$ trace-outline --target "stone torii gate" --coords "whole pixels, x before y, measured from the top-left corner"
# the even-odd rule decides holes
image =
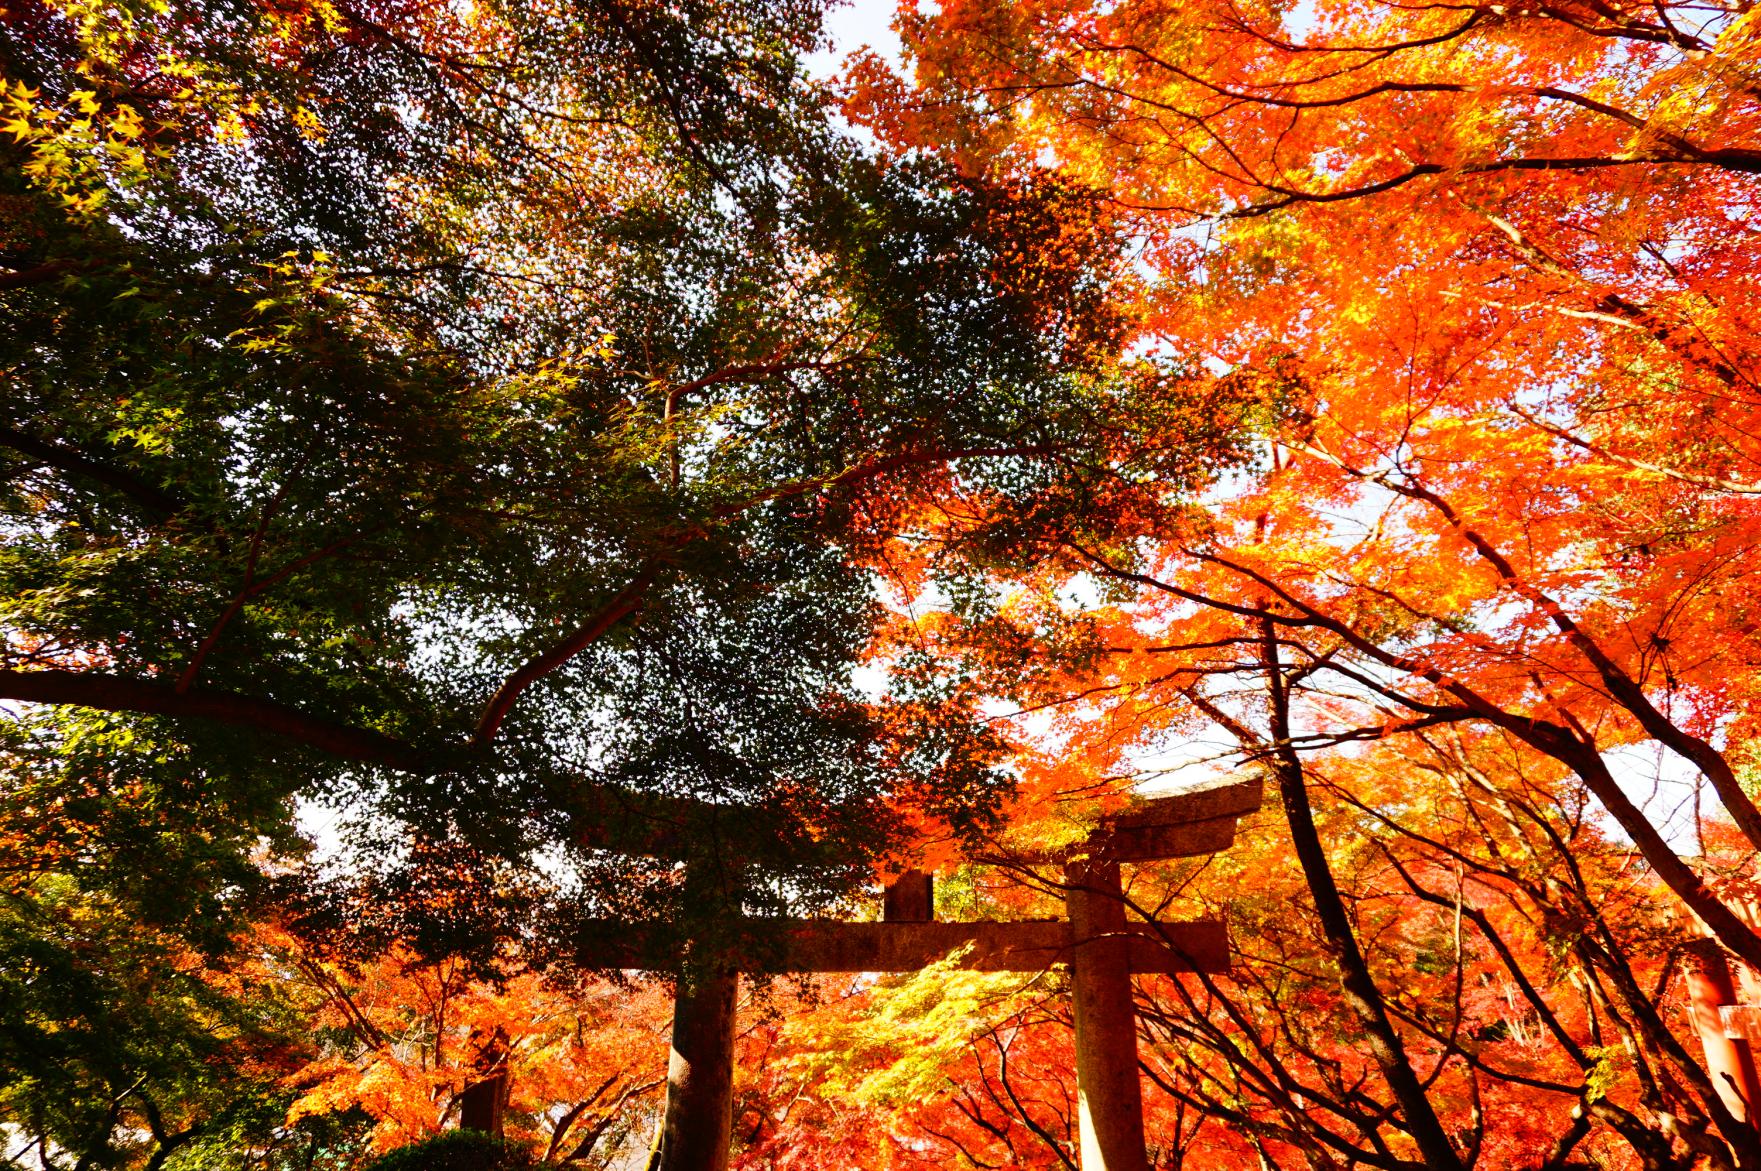
[[[1260,781],[1218,782],[1165,797],[1149,799],[1105,820],[1087,839],[1056,854],[979,859],[1014,864],[1062,865],[1067,917],[1063,920],[959,923],[934,921],[932,876],[910,871],[886,888],[883,921],[747,920],[751,934],[768,942],[763,959],[731,962],[678,988],[664,1112],[650,1171],[726,1171],[731,1145],[735,1016],[739,972],[891,972],[919,970],[965,947],[961,965],[970,970],[1031,972],[1069,964],[1076,1037],[1080,1155],[1082,1171],[1147,1171],[1131,980],[1132,973],[1222,972],[1230,963],[1225,924],[1216,920],[1149,924],[1126,919],[1120,864],[1207,855],[1231,846],[1238,818],[1261,807]]]

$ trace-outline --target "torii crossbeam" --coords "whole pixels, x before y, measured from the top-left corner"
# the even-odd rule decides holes
[[[1142,800],[1126,811],[1107,818],[1083,841],[1060,852],[975,859],[1002,863],[1062,865],[1067,919],[1046,921],[949,923],[934,921],[931,875],[911,871],[887,887],[883,921],[747,919],[745,936],[762,941],[751,958],[731,957],[725,966],[678,988],[665,1111],[651,1171],[725,1171],[730,1155],[736,999],[740,972],[886,972],[919,970],[961,949],[960,966],[981,971],[1042,971],[1056,964],[1068,964],[1075,1018],[1081,1167],[1086,1171],[1147,1171],[1130,977],[1134,973],[1222,972],[1231,964],[1225,925],[1217,921],[1146,923],[1127,920],[1120,865],[1212,854],[1232,845],[1238,818],[1259,808],[1263,794],[1258,780],[1220,781],[1164,797]],[[629,942],[628,929],[606,924],[593,949],[596,965],[641,967],[641,948]]]

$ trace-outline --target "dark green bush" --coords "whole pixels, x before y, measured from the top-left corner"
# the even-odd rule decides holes
[[[524,1171],[534,1165],[530,1155],[519,1147],[475,1130],[452,1130],[423,1141],[388,1152],[370,1163],[363,1171]]]

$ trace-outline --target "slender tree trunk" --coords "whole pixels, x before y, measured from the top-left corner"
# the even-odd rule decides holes
[[[1291,742],[1288,699],[1271,620],[1262,621],[1263,660],[1270,698],[1272,743],[1270,760],[1297,855],[1332,953],[1339,966],[1344,999],[1365,1030],[1373,1056],[1393,1092],[1425,1164],[1436,1171],[1462,1171],[1463,1166],[1414,1071],[1362,953],[1315,824],[1301,761]]]

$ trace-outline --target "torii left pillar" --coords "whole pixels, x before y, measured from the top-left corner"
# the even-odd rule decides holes
[[[732,1129],[732,1090],[738,974],[730,969],[715,968],[705,972],[680,974],[667,1079],[665,1114],[649,1164],[650,1171],[726,1171],[730,1160]]]
[[[736,971],[719,969],[693,979],[681,974],[676,1000],[672,1042],[669,1057],[665,1111],[649,1165],[650,1171],[726,1171],[730,1158],[732,1130],[732,1087],[738,982]],[[886,888],[884,919],[889,922],[921,922],[933,919],[933,879],[928,873],[909,870]]]

